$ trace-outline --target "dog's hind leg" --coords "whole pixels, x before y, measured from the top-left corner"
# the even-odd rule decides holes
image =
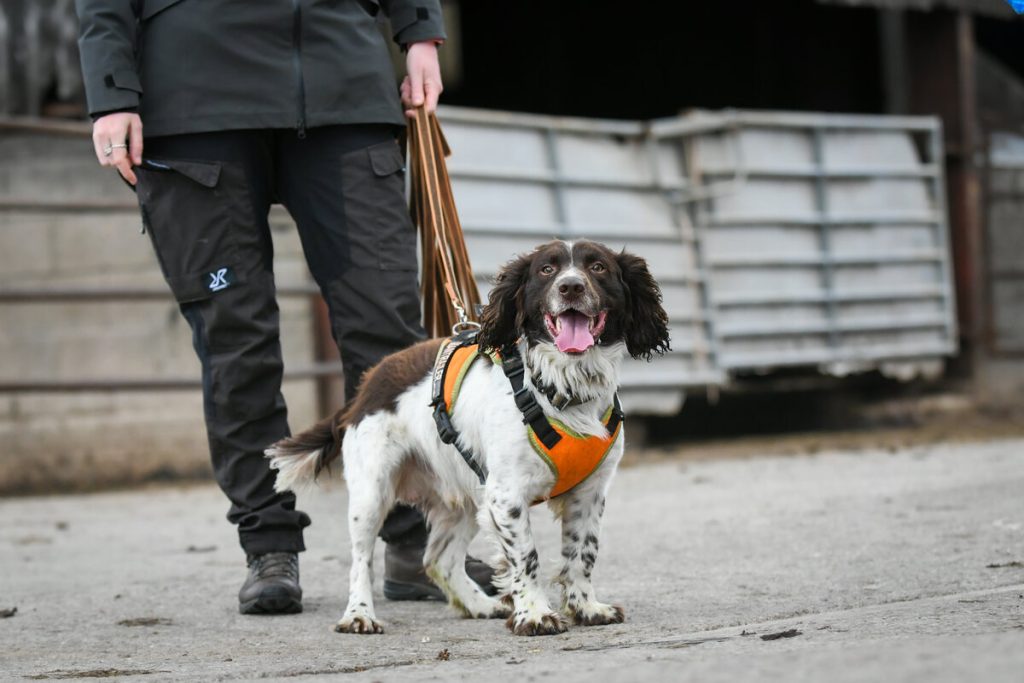
[[[346,434],[343,449],[345,478],[349,496],[348,521],[351,545],[351,563],[348,603],[344,615],[333,629],[338,632],[370,634],[383,632],[383,627],[376,619],[372,595],[372,560],[376,537],[387,513],[395,502],[395,475],[405,455],[388,436],[386,415],[368,417]]]
[[[464,510],[438,507],[429,517],[430,535],[424,559],[428,575],[445,594],[450,604],[468,618],[503,618],[509,615],[510,609],[499,600],[487,595],[466,573],[465,563],[468,547],[478,530],[474,515]]]

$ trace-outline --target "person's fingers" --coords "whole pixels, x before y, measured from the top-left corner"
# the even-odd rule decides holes
[[[121,158],[130,158],[137,163],[141,163],[142,157],[142,123],[137,113],[121,112],[107,115],[100,118],[94,123],[92,136],[95,154],[101,166],[117,166]]]
[[[400,85],[400,97],[403,105],[407,107],[412,107],[411,84],[409,76],[405,76]]]
[[[122,161],[128,160],[128,152],[127,145],[119,140],[114,143],[115,145],[119,144],[122,146],[114,147],[112,144],[112,152],[110,158],[112,166],[119,166]]]
[[[93,139],[95,151],[99,162],[102,166],[115,166],[117,161],[120,157],[125,156],[123,148],[115,148],[112,146],[122,139],[123,133],[119,133],[107,126],[100,126],[95,130]]]
[[[416,118],[415,107],[413,103],[412,96],[411,79],[407,75],[403,80],[400,87],[400,92],[402,104],[405,108],[405,115],[409,118]]]
[[[94,146],[94,151],[98,161],[101,166],[105,166],[109,165],[109,157],[106,156],[103,150],[107,143],[106,139],[100,139],[104,135],[101,131],[95,130],[92,139]]]
[[[437,106],[440,94],[444,90],[440,82],[429,77],[425,82],[424,86],[425,94],[425,108],[428,113],[432,113],[436,111]]]
[[[424,92],[423,72],[421,68],[410,68],[408,76],[410,83],[410,102],[411,106],[416,107],[423,105],[425,99]]]
[[[125,155],[120,161],[115,164],[119,174],[128,182],[132,185],[136,185],[137,179],[132,167],[131,160]]]
[[[143,153],[143,136],[141,119],[136,116],[131,118],[129,122],[128,139],[130,147],[130,156],[131,160],[134,165],[141,165]]]
[[[111,130],[109,126],[102,126],[96,129],[94,136],[94,144],[99,162],[102,166],[114,166],[118,157],[118,152],[123,150],[111,148],[115,141],[120,139],[117,133]]]

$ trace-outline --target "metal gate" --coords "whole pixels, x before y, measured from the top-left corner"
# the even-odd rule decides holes
[[[680,408],[685,387],[719,385],[726,378],[714,358],[714,345],[706,314],[706,297],[694,230],[680,204],[670,200],[685,190],[682,173],[665,174],[658,162],[657,141],[642,123],[557,118],[461,109],[443,109],[440,117],[454,153],[449,162],[456,200],[476,273],[483,293],[502,262],[551,238],[572,239],[588,237],[644,255],[662,287],[673,340],[672,352],[650,364],[631,363],[624,377],[623,398],[633,412],[674,413]]]
[[[588,237],[644,255],[662,286],[674,350],[650,363],[628,363],[623,374],[623,400],[633,414],[675,414],[687,389],[726,386],[736,378],[791,367],[836,375],[874,369],[903,379],[935,371],[957,347],[942,171],[941,131],[937,119],[732,111],[695,113],[648,123],[557,118],[443,107],[440,117],[454,153],[449,166],[471,256],[483,292],[502,263],[546,240]],[[20,303],[127,295],[123,287],[72,291],[67,288],[0,292],[0,300]],[[1024,343],[1018,324],[1023,279],[1009,273],[996,296],[1006,298],[1007,344]],[[97,386],[54,377],[52,383],[2,383],[8,392]],[[79,162],[91,172],[75,171],[67,159],[51,167],[73,173],[98,174],[85,144]],[[1020,234],[1018,221],[996,252],[1009,260]],[[122,207],[61,197],[68,208],[112,209]],[[66,133],[87,138],[86,126],[65,125]],[[132,382],[111,379],[104,388],[132,388]],[[1011,173],[1019,190],[1024,154]],[[8,209],[23,206],[23,198],[10,198]],[[161,298],[161,287],[139,294]],[[318,376],[333,370],[327,365],[314,368]]]
[[[674,350],[649,364],[630,363],[624,374],[623,394],[633,412],[670,413],[677,411],[687,387],[725,385],[732,376],[800,365],[835,375],[875,369],[904,379],[941,370],[941,359],[956,352],[956,332],[945,208],[940,123],[933,118],[744,112],[698,112],[648,123],[571,119],[449,108],[440,114],[455,155],[449,161],[456,197],[482,290],[503,261],[548,239],[594,238],[644,255],[663,288]]]
[[[737,111],[718,114],[698,113],[677,121],[657,122],[653,129],[657,137],[690,146],[688,176],[700,185],[713,187],[725,177],[730,181],[709,198],[691,204],[691,216],[698,229],[708,279],[710,318],[714,321],[719,364],[731,373],[800,365],[839,375],[871,368],[906,376],[933,369],[935,359],[956,352],[955,312],[948,245],[939,123],[936,119]]]

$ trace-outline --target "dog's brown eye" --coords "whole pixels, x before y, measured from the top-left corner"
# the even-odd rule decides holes
[[[604,264],[600,262],[596,262],[590,266],[591,272],[600,273],[605,272],[606,268]]]
[[[544,275],[550,275],[555,272],[555,267],[549,264],[544,266],[540,269],[540,273]]]

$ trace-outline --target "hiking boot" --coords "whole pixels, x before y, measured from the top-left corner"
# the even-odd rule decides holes
[[[239,609],[242,614],[286,614],[302,612],[302,592],[299,582],[298,554],[294,552],[274,552],[257,555],[247,555],[248,577],[239,592]]]
[[[423,557],[425,546],[417,544],[405,544],[391,543],[386,545],[385,556],[384,595],[387,599],[396,601],[411,600],[429,600],[446,601],[445,595],[429,578],[423,565]],[[491,583],[494,571],[490,566],[475,558],[467,556],[466,563],[467,575],[489,595],[495,595],[498,591]]]

